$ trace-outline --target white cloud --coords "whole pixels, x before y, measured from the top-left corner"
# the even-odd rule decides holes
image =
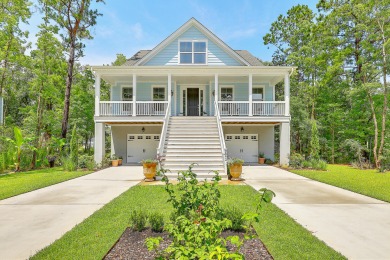
[[[243,38],[249,38],[257,34],[258,33],[257,28],[251,27],[253,28],[240,29],[232,31],[227,34],[225,34],[225,39],[228,40]]]
[[[131,31],[133,35],[136,40],[139,40],[143,39],[144,35],[143,28],[142,30],[142,25],[140,23],[136,23],[136,24],[130,26],[130,31]]]

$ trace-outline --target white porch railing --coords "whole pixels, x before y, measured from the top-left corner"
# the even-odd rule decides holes
[[[161,116],[165,115],[167,107],[168,107],[168,101],[137,101],[136,104],[136,115],[144,116],[155,115],[159,115]]]
[[[99,108],[100,108],[99,115],[102,116],[133,116],[133,107],[134,101],[101,101]],[[136,101],[136,116],[149,116],[153,115],[164,116],[168,105],[168,101]]]
[[[132,115],[133,111],[133,102],[131,101],[101,101],[100,104],[100,109],[99,114],[102,116],[127,116]]]
[[[252,108],[253,117],[254,116],[284,116],[285,114],[285,102],[283,101],[253,101]]]
[[[164,121],[162,129],[160,138],[159,145],[157,149],[157,157],[159,160],[160,158],[163,154],[165,141],[170,117],[170,103],[168,103],[166,109],[165,114]],[[160,164],[160,159],[159,161]]]
[[[224,136],[223,131],[220,115],[217,103],[214,100],[214,108],[216,112],[215,116],[216,116],[218,128],[218,131],[221,145],[221,149],[223,158],[223,162],[224,166],[225,174],[227,174],[227,150]]]
[[[219,101],[219,109],[218,109],[220,116],[248,116],[249,114],[249,101]]]
[[[285,101],[252,101],[252,116],[285,116]],[[249,109],[250,101],[218,101],[218,110],[221,116],[249,116]]]

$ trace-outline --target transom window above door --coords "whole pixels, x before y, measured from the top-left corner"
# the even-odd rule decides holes
[[[132,101],[133,99],[133,89],[130,87],[123,87],[122,90],[122,100],[125,101]]]
[[[206,64],[207,62],[206,56],[207,54],[207,42],[205,41],[193,40],[180,40],[179,43],[179,63],[182,64]]]

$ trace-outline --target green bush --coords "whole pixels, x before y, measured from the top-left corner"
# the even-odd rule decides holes
[[[152,231],[157,232],[162,232],[164,227],[164,217],[161,213],[155,212],[154,212],[149,215],[149,223],[152,230]]]
[[[298,153],[293,153],[290,155],[289,162],[290,167],[297,169],[299,169],[303,168],[303,164],[305,160],[304,156]]]
[[[95,168],[95,164],[93,155],[81,155],[78,160],[78,167],[86,169],[85,168],[89,170],[94,170]]]
[[[230,208],[223,209],[223,217],[227,218],[228,219],[232,222],[230,229],[234,231],[243,231],[245,222],[242,217],[243,217],[244,213],[239,209],[236,207],[228,207]]]
[[[302,168],[307,168],[311,169],[320,170],[326,171],[327,169],[327,162],[325,160],[319,159],[311,159],[309,160],[303,161],[302,166]]]
[[[64,155],[61,159],[62,164],[63,168],[67,171],[76,171],[77,169],[77,164],[73,161],[71,157],[65,156]]]
[[[144,211],[140,210],[135,210],[131,212],[130,217],[130,224],[131,228],[137,231],[141,231],[144,230],[147,222],[148,216]]]

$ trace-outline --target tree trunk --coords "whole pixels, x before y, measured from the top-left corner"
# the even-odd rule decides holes
[[[70,99],[71,91],[73,76],[73,70],[75,59],[75,40],[73,37],[71,40],[69,55],[69,58],[67,63],[68,65],[66,84],[65,99],[64,106],[62,124],[62,132],[61,134],[62,138],[66,138],[68,126],[69,113],[70,103]]]

